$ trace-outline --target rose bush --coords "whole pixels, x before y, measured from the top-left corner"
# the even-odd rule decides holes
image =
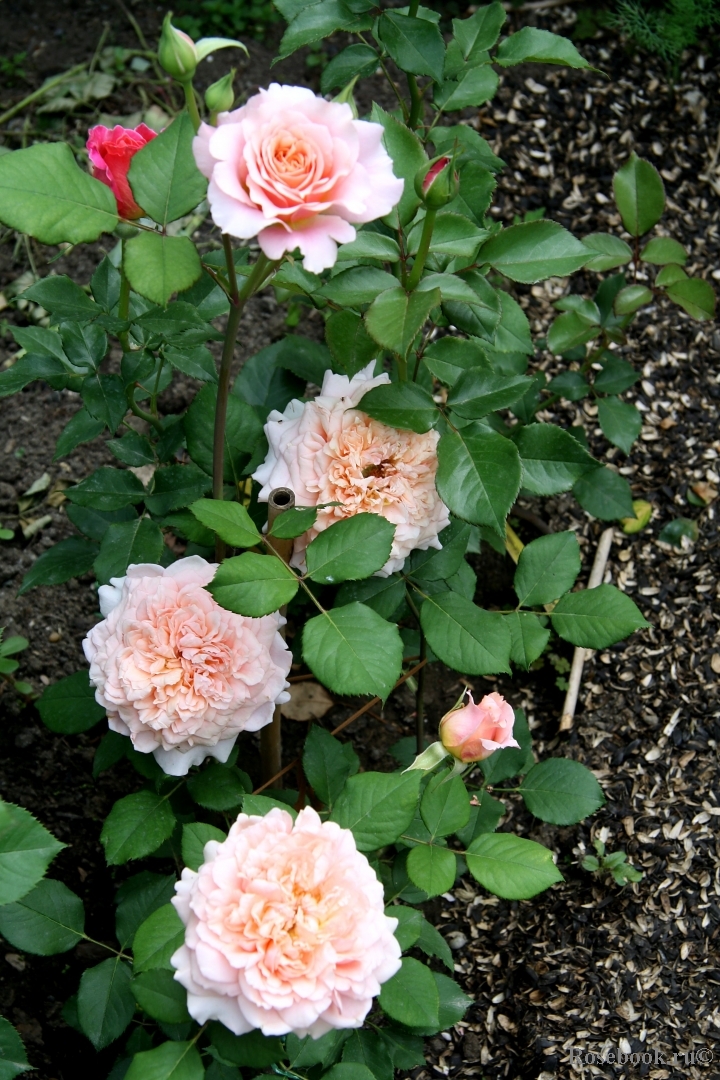
[[[323,68],[320,94],[273,84],[236,110],[213,115],[233,95],[231,78],[214,84],[202,127],[192,78],[197,62],[228,39],[190,43],[165,19],[159,57],[182,86],[188,108],[155,137],[94,129],[88,142],[92,176],[61,142],[41,143],[0,156],[0,221],[47,244],[79,244],[113,232],[119,240],[86,284],[51,273],[24,292],[44,324],[13,329],[20,351],[0,377],[0,396],[17,392],[37,378],[74,395],[79,408],[58,439],[56,459],[108,430],[116,468],[102,467],[62,492],[75,534],[44,551],[28,569],[21,591],[94,573],[101,618],[85,640],[90,667],[46,688],[37,705],[46,726],[68,738],[110,720],[95,748],[94,775],[129,760],[141,786],[116,802],[99,833],[109,867],[158,858],[124,878],[117,891],[117,947],[103,939],[109,958],[88,968],[64,1013],[99,1049],[123,1038],[112,1076],[186,1080],[269,1073],[320,1080],[338,1063],[383,1079],[423,1064],[422,1038],[459,1023],[469,1000],[452,980],[453,956],[442,934],[414,907],[451,889],[465,872],[496,896],[522,902],[563,879],[549,848],[497,828],[512,798],[545,823],[569,826],[595,812],[605,800],[595,776],[579,762],[558,756],[536,763],[525,715],[493,692],[450,713],[426,750],[423,679],[438,659],[465,679],[532,669],[553,638],[580,648],[606,649],[647,624],[628,596],[610,584],[576,590],[582,560],[571,530],[521,540],[508,523],[517,499],[571,493],[595,519],[614,521],[634,514],[627,473],[593,458],[579,432],[546,419],[556,400],[592,398],[607,440],[627,454],[640,429],[640,414],[619,397],[639,376],[619,350],[636,311],[667,298],[693,319],[711,318],[715,298],[708,282],[683,270],[688,254],[668,235],[645,238],[664,212],[664,187],[655,167],[631,153],[613,178],[616,206],[633,246],[608,233],[578,239],[556,222],[536,219],[505,225],[489,212],[501,161],[461,111],[490,101],[503,68],[528,61],[587,68],[572,42],[529,26],[503,37],[504,5],[483,5],[444,36],[431,9],[277,1],[289,20],[280,56],[341,30],[360,35]],[[416,693],[416,731],[393,747],[396,772],[363,771],[350,743],[312,724],[297,762],[283,758],[278,710],[288,681],[312,676],[340,698],[361,697],[354,719],[407,683]],[[0,893],[0,934],[23,952],[63,952],[85,937],[83,902],[59,882],[41,879],[57,843],[18,808],[0,807],[0,817],[17,827],[16,876]],[[564,277],[581,268],[603,275],[594,300],[565,295],[545,344],[572,365],[548,384],[517,284]],[[231,372],[244,303],[271,283],[294,317],[307,308],[311,338],[289,333]],[[476,579],[489,545],[513,558],[516,604],[495,611],[476,602]],[[352,87],[392,62],[407,81],[391,81],[399,109],[353,117]],[[160,402],[176,371],[203,384],[188,407],[166,415]],[[206,207],[218,229],[192,240]],[[223,338],[219,365],[207,345]]]

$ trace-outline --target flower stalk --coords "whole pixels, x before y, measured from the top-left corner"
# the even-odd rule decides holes
[[[420,281],[430,247],[437,211],[428,208],[423,223],[423,228],[420,243],[415,261],[407,281],[407,291],[411,292],[416,288]]]

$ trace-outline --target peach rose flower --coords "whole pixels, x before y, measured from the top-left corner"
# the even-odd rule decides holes
[[[268,457],[252,476],[263,487],[257,498],[266,502],[272,489],[283,485],[294,490],[297,506],[312,506],[336,501],[342,504],[319,511],[314,527],[295,542],[291,565],[305,570],[305,548],[313,538],[336,521],[365,511],[381,515],[396,526],[391,556],[380,572],[384,577],[401,568],[412,549],[442,548],[437,536],[449,523],[449,513],[435,488],[438,434],[435,430],[423,434],[392,428],[368,416],[355,407],[365,393],[374,387],[391,381],[386,373],[373,377],[374,361],[352,378],[326,371],[321,394],[310,402],[291,401],[283,413],[271,410],[265,429],[269,444]]]
[[[445,750],[460,761],[465,762],[482,761],[498,750],[508,747],[519,747],[519,743],[513,738],[514,711],[501,695],[495,692],[485,696],[477,705],[468,690],[469,703],[446,714],[442,719],[439,726],[440,739]]]
[[[222,609],[204,587],[213,579],[216,566],[197,556],[180,559],[167,568],[152,564],[131,565],[124,578],[115,578],[98,589],[103,620],[90,630],[82,645],[90,665],[90,681],[96,688],[96,699],[107,711],[110,729],[131,737],[135,750],[153,755],[165,773],[182,776],[209,756],[225,763],[241,730],[256,731],[272,721],[275,704],[289,700],[286,677],[291,667],[291,654],[277,629],[286,621],[277,613],[253,620]]]
[[[403,194],[403,180],[394,177],[391,159],[382,145],[383,126],[354,119],[350,105],[327,101],[306,88],[273,84],[249,99],[240,109],[219,114],[217,128],[203,123],[192,145],[198,169],[210,180],[208,195],[213,220],[226,233],[245,240],[255,236],[266,257],[275,260],[299,247],[307,270],[317,273],[335,264],[338,244],[356,239],[354,224],[366,223],[389,213]]]
[[[401,949],[393,933],[398,921],[384,914],[383,888],[365,856],[357,851],[352,833],[332,822],[322,822],[314,809],[301,810],[294,825],[290,814],[276,807],[263,817],[240,814],[224,842],[210,841],[204,846],[204,862],[197,873],[184,868],[173,903],[186,927],[185,942],[171,957],[176,979],[188,990],[187,1009],[199,1024],[215,1018],[237,1035],[259,1028],[267,1037],[290,1033],[318,1038],[333,1028],[360,1028],[380,988],[400,967]]]
[[[142,217],[144,212],[135,200],[127,175],[134,155],[150,141],[155,138],[157,133],[142,123],[133,130],[117,125],[111,129],[101,125],[94,126],[89,131],[86,145],[90,161],[92,175],[111,188],[116,199],[119,216],[133,220]]]

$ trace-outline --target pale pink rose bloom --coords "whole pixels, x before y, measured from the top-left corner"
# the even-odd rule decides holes
[[[355,407],[369,389],[390,382],[386,373],[373,377],[374,361],[352,378],[326,371],[321,394],[310,402],[291,401],[283,413],[271,410],[265,429],[269,444],[268,457],[252,476],[263,486],[257,498],[266,502],[272,489],[283,486],[293,489],[297,506],[311,506],[337,501],[342,505],[320,510],[313,528],[295,541],[291,564],[304,571],[306,545],[334,522],[362,512],[378,513],[396,526],[391,556],[380,572],[384,577],[401,568],[407,556],[415,549],[442,548],[437,536],[449,523],[449,513],[435,488],[438,434],[435,430],[422,434],[393,428],[371,418]]]
[[[294,825],[290,813],[275,807],[264,817],[240,814],[224,842],[210,841],[204,846],[204,862],[197,873],[184,868],[173,903],[186,927],[185,942],[171,957],[176,979],[188,990],[187,1009],[199,1024],[215,1018],[237,1035],[259,1028],[268,1037],[290,1033],[318,1038],[333,1028],[360,1028],[382,984],[399,970],[401,951],[394,933],[398,921],[384,914],[383,888],[365,856],[357,851],[352,833],[332,822],[323,822],[309,806],[300,812]]]
[[[276,613],[256,620],[235,614],[220,607],[204,587],[212,580],[217,566],[197,556],[180,559],[167,568],[152,564],[130,565],[124,578],[115,578],[98,589],[102,620],[90,630],[82,645],[90,665],[90,681],[96,688],[96,700],[106,709],[111,730],[130,736],[136,751],[153,754],[161,768],[170,775],[182,775],[209,756],[225,763],[241,731],[256,731],[272,721],[275,704],[289,700],[286,677],[291,667],[291,654],[277,629],[286,621]]]
[[[299,247],[307,270],[317,273],[335,264],[338,244],[356,239],[354,224],[366,223],[389,213],[403,194],[403,180],[394,177],[391,160],[382,143],[382,125],[354,119],[348,104],[329,102],[306,88],[273,84],[249,99],[240,109],[219,114],[217,128],[203,123],[192,145],[198,169],[209,179],[208,198],[214,222],[226,233],[244,240],[256,236],[265,255],[274,261]]]
[[[458,760],[465,762],[480,761],[487,758],[497,750],[509,747],[520,747],[513,737],[514,711],[501,695],[495,692],[485,696],[477,705],[468,690],[469,703],[446,714],[440,722],[439,732],[443,747]]]

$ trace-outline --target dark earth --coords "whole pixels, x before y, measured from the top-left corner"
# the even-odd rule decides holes
[[[583,1076],[711,1079],[720,1059],[720,852],[718,575],[718,420],[720,334],[713,324],[697,324],[675,308],[659,305],[636,321],[625,353],[643,377],[627,395],[644,413],[641,437],[627,458],[603,441],[592,404],[557,406],[546,418],[585,426],[592,448],[628,476],[635,496],[653,504],[652,523],[635,537],[616,529],[606,577],[636,600],[652,627],[587,662],[574,728],[559,734],[568,646],[556,642],[541,668],[516,678],[462,678],[436,664],[427,671],[426,708],[430,735],[465,683],[479,696],[496,688],[528,713],[537,756],[570,756],[593,768],[608,797],[605,808],[580,826],[558,828],[538,823],[511,796],[502,826],[551,846],[567,882],[528,902],[507,902],[485,894],[468,877],[427,910],[454,950],[457,978],[474,1001],[461,1024],[428,1042],[426,1066],[412,1071],[413,1080],[442,1076],[542,1080],[581,1074],[576,1052],[635,1054],[634,1065],[586,1064]],[[688,273],[719,280],[720,115],[717,60],[688,53],[675,86],[660,63],[627,50],[617,38],[602,31],[579,47],[603,74],[528,66],[502,73],[500,93],[488,107],[464,113],[505,160],[494,211],[504,221],[539,207],[577,233],[620,230],[611,195],[611,175],[633,149],[660,168],[669,198],[662,230],[689,247]],[[16,596],[23,575],[42,551],[74,531],[63,510],[62,489],[103,464],[116,464],[101,438],[54,463],[55,440],[78,406],[77,395],[35,384],[0,403],[0,525],[17,528],[19,497],[46,472],[51,482],[22,517],[50,520],[29,539],[0,542],[0,624],[31,641],[18,673],[38,691],[83,665],[81,639],[99,616],[91,577]],[[34,708],[0,682],[0,794],[33,812],[67,846],[50,870],[85,901],[90,937],[113,942],[114,890],[133,870],[106,867],[98,833],[114,801],[143,784],[127,761],[92,779],[92,759],[102,732],[60,738],[44,728]],[[39,1080],[106,1076],[120,1052],[115,1044],[98,1055],[60,1016],[84,969],[108,956],[103,946],[86,943],[58,957],[23,956],[7,945],[0,949],[0,1012],[19,1028]],[[0,111],[9,108],[48,78],[90,58],[105,32],[104,44],[138,48],[138,40],[123,3],[3,0],[3,61],[27,53],[0,76]],[[84,284],[112,241],[79,248],[48,265],[54,253],[0,231],[0,366],[16,351],[7,324],[28,322],[9,302],[27,271],[68,273]],[[373,709],[344,730],[367,768],[394,768],[388,747],[414,730],[414,696],[405,686],[391,697],[383,713]],[[99,112],[90,105],[49,123],[29,107],[0,127],[0,140],[17,149],[23,139],[65,137],[79,147]],[[317,72],[300,53],[269,71],[275,40],[251,44],[249,61],[234,53],[242,96],[273,79],[317,86]],[[568,495],[520,507],[551,530],[574,529],[582,546],[585,582],[604,523],[589,518]],[[247,305],[238,337],[235,365],[287,333],[286,311],[269,292]],[[568,291],[588,293],[593,282],[581,276],[515,289],[539,337],[552,318],[551,301]],[[624,889],[578,865],[596,837],[624,852],[645,877]],[[166,84],[143,85],[143,77],[121,81],[99,107],[113,117],[129,116],[149,101],[173,111]],[[476,600],[491,608],[506,604],[513,565],[484,546],[472,562],[481,584]],[[681,550],[657,541],[662,525],[679,516],[697,520],[699,539]],[[571,5],[512,18],[571,34],[576,12]],[[129,10],[152,45],[165,9],[137,2]],[[188,404],[197,384],[177,380],[161,401],[165,412]],[[301,746],[306,725],[285,721],[285,755],[291,759]],[[386,103],[386,87],[367,79],[359,97],[361,113],[374,97]],[[343,700],[321,722],[338,725],[363,703]],[[259,775],[256,743],[249,736],[241,751],[254,777]],[[295,331],[319,339],[323,323],[304,314]],[[524,516],[513,521],[523,541],[538,536],[538,526]],[[203,68],[201,86],[225,73],[224,56]],[[707,507],[692,505],[691,485],[703,485]],[[552,374],[555,360],[540,352],[534,362]],[[148,868],[171,873],[173,865],[151,858]],[[339,34],[326,47],[331,55],[346,44]]]

